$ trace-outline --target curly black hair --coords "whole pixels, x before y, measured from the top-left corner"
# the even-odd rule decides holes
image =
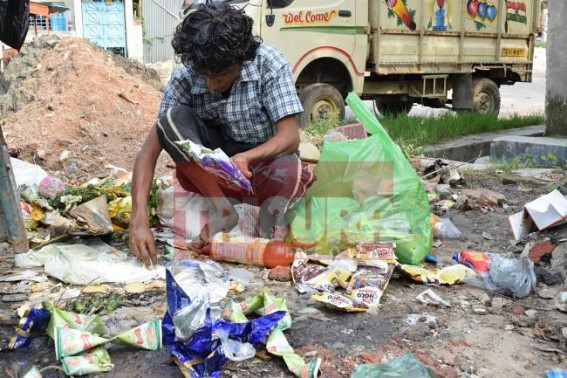
[[[196,10],[190,13],[176,29],[172,41],[172,45],[176,54],[183,64],[192,66],[196,71],[205,71],[212,74],[222,73],[235,64],[241,65],[243,62],[252,60],[256,57],[256,52],[261,42],[260,38],[253,36],[252,31],[253,20],[240,9],[235,8],[225,3],[214,3],[208,1],[204,4],[200,4]]]

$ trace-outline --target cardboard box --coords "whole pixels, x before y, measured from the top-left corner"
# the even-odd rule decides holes
[[[533,201],[527,203],[522,211],[514,214],[509,217],[509,222],[516,240],[522,239],[533,230],[545,230],[567,222],[567,198],[557,190],[553,191],[540,197]]]

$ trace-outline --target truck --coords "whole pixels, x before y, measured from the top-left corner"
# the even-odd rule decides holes
[[[501,85],[512,85],[517,82],[531,82],[535,40],[540,24],[541,0],[246,0],[228,0],[242,9],[254,20],[254,33],[280,50],[289,61],[297,89],[305,110],[298,120],[304,126],[330,114],[337,114],[339,118],[345,117],[344,99],[349,92],[354,92],[365,100],[373,100],[380,113],[406,113],[417,103],[433,108],[450,107],[455,110],[467,110],[483,113],[499,113],[501,99],[499,89]]]

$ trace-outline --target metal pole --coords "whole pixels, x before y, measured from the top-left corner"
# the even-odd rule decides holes
[[[1,126],[0,128],[0,241],[7,240],[12,246],[16,253],[24,252],[28,250],[28,242],[25,228],[22,217],[20,203],[17,194],[14,189],[15,187],[15,180],[6,143],[3,134]]]

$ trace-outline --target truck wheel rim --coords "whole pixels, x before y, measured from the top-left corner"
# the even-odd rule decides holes
[[[324,118],[328,118],[338,113],[338,108],[336,104],[329,98],[322,98],[315,102],[311,108],[311,117],[312,121],[316,121]]]
[[[494,106],[492,96],[485,92],[481,92],[477,95],[476,99],[477,107],[479,113],[487,113],[493,111]]]

